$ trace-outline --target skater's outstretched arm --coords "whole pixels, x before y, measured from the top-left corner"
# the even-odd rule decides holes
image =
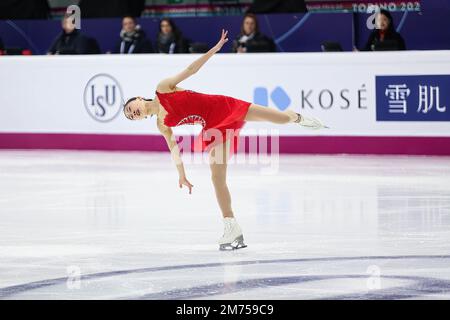
[[[176,75],[163,80],[158,84],[158,91],[170,90],[174,90],[177,84],[186,79],[197,72],[214,54],[221,50],[222,47],[228,40],[227,36],[228,32],[222,29],[222,33],[221,38],[216,45],[212,48],[206,53],[204,54],[185,69]]]
[[[181,160],[179,149],[171,128],[164,125],[158,119],[157,126],[159,130],[164,137],[171,153],[172,159],[175,163],[179,174],[179,186],[181,189],[183,185],[187,186],[189,190],[189,194],[191,194],[193,185],[187,180],[182,159]]]

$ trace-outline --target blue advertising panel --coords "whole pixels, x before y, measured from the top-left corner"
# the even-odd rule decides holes
[[[450,75],[416,75],[412,76],[376,76],[376,121],[450,121]]]

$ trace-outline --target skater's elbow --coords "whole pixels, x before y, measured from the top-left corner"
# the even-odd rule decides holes
[[[194,66],[188,66],[187,68],[187,72],[191,75],[193,75],[198,72],[199,69]]]

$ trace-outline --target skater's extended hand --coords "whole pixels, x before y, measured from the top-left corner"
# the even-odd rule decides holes
[[[193,185],[188,181],[186,177],[180,177],[179,182],[179,186],[181,189],[183,185],[187,186],[189,189],[189,194],[193,193],[192,192]]]
[[[222,33],[221,38],[218,43],[217,43],[214,48],[216,53],[217,52],[220,51],[222,47],[228,40],[227,35],[228,33],[229,32],[223,29],[222,28]]]

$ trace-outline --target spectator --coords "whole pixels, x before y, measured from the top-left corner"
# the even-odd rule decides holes
[[[252,13],[247,13],[244,17],[241,27],[241,32],[233,42],[232,48],[232,52],[238,53],[253,52],[276,52],[275,42],[270,38],[262,34],[259,30],[258,21],[256,16]]]
[[[65,15],[62,20],[62,27],[63,31],[55,40],[48,52],[48,54],[85,54],[89,53],[89,46],[88,39],[82,35],[80,31],[76,29],[72,19],[69,19],[70,16]]]
[[[168,18],[164,18],[160,20],[159,28],[159,32],[157,38],[157,52],[160,53],[172,54],[175,53],[188,53],[189,48],[189,44],[187,40],[183,37],[181,32],[174,23],[172,19]]]
[[[383,9],[377,14],[376,19],[376,29],[371,33],[365,46],[363,50],[366,51],[372,51],[376,50],[378,46],[385,44],[386,46],[385,50],[406,50],[406,46],[404,40],[401,35],[397,32],[395,28],[394,23],[392,16],[389,11]]]
[[[0,51],[3,51],[4,49],[4,45],[2,40],[0,37]]]
[[[120,33],[120,40],[113,51],[113,53],[127,54],[140,53],[154,53],[154,51],[150,40],[146,37],[145,33],[137,23],[135,18],[131,16],[125,16],[122,21],[122,29]]]

